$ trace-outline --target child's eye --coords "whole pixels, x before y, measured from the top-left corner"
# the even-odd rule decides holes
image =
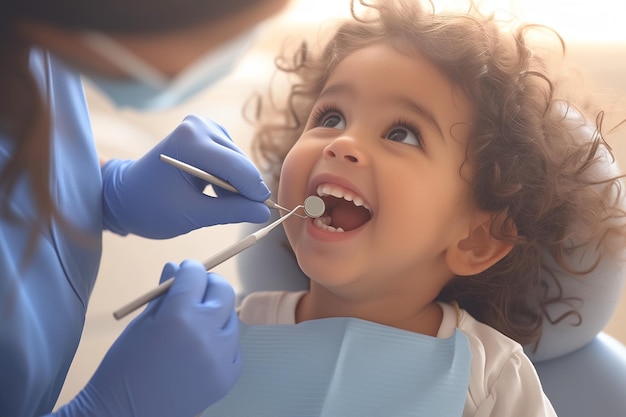
[[[419,129],[409,123],[405,122],[398,122],[394,127],[389,130],[385,137],[387,139],[391,140],[395,142],[405,143],[411,145],[421,147],[422,145],[422,138],[419,132]]]
[[[328,106],[329,107],[323,107],[315,111],[312,118],[312,126],[319,127],[339,129],[346,129],[346,122],[344,118],[340,112],[336,108]]]
[[[347,126],[344,119],[339,113],[332,112],[325,115],[320,119],[319,126],[330,128],[343,129]]]

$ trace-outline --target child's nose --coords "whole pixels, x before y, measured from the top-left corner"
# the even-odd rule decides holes
[[[365,152],[360,147],[356,140],[347,136],[343,136],[334,140],[324,148],[324,158],[330,160],[334,159],[344,161],[361,165],[367,163],[367,158]]]

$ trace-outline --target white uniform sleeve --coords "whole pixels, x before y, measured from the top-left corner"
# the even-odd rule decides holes
[[[550,402],[544,393],[537,373],[533,365],[524,352],[521,345],[492,328],[474,319],[464,310],[458,327],[468,338],[472,355],[472,365],[468,393],[462,417],[498,417],[502,416],[513,417],[534,417],[557,416]]]
[[[505,416],[509,417],[546,416],[557,416],[551,404],[543,392],[541,385],[535,370],[528,358],[519,353],[514,353],[502,368],[500,373],[493,381],[488,390],[487,396],[478,406],[473,417],[486,417]]]

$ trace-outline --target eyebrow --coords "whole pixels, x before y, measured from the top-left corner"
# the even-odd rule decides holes
[[[349,84],[345,83],[340,83],[338,84],[333,84],[323,89],[319,95],[318,100],[327,96],[330,96],[343,94],[348,95],[354,98],[356,95],[356,91],[354,87]]]
[[[425,118],[426,120],[436,128],[441,138],[444,139],[444,135],[440,125],[435,117],[432,112],[423,106],[417,103],[412,100],[405,97],[393,97],[391,101],[409,109],[410,111],[418,114]]]
[[[406,97],[400,96],[394,96],[385,101],[388,101],[406,108],[410,111],[418,114],[424,118],[437,129],[442,139],[445,138],[440,125],[432,112],[422,105]],[[356,90],[350,83],[341,83],[337,84],[334,84],[324,89],[319,95],[318,100],[328,96],[340,95],[342,94],[350,96],[352,98],[356,98],[357,94]]]

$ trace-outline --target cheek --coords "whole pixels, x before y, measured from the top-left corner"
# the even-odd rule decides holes
[[[309,169],[304,165],[304,161],[297,149],[294,147],[286,157],[282,165],[278,190],[277,203],[289,209],[299,206],[304,201],[307,187]],[[301,231],[299,225],[301,225],[300,219],[293,217],[282,224],[288,240],[295,250]]]
[[[308,178],[310,170],[310,163],[305,159],[306,154],[300,151],[300,149],[296,146],[289,152],[284,161],[282,166],[278,191],[278,203],[287,207],[297,206],[304,201]]]
[[[382,200],[381,209],[386,209],[384,218],[389,220],[386,227],[401,235],[408,232],[417,233],[423,236],[437,234],[439,230],[445,230],[466,214],[469,208],[469,191],[467,186],[454,171],[450,170],[449,172],[438,171],[424,172],[419,175],[407,175],[403,177],[403,181],[388,181],[381,195]]]

